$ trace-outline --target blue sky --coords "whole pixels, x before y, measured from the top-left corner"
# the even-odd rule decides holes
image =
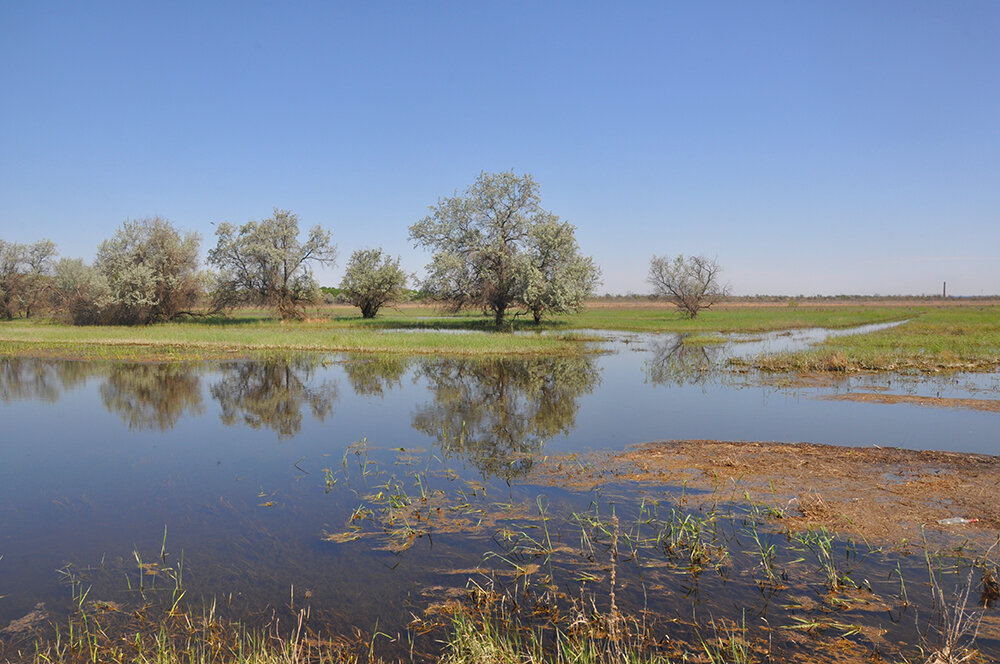
[[[472,182],[481,170],[531,172],[540,184],[544,207],[577,225],[579,243],[604,269],[602,292],[643,292],[652,254],[699,253],[717,257],[738,294],[936,293],[947,279],[950,294],[1000,294],[1000,2],[635,2],[48,3],[0,2],[0,239],[27,242],[49,236],[64,255],[92,258],[97,244],[126,219],[159,215],[203,235],[203,253],[214,243],[212,222],[261,219],[277,207],[294,210],[305,227],[320,224],[331,230],[341,253],[337,267],[317,273],[324,285],[339,282],[347,256],[360,247],[382,246],[419,273],[430,257],[407,241],[407,228],[435,202]]]

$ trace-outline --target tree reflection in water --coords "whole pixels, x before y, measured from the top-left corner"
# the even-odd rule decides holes
[[[242,362],[223,365],[220,380],[211,386],[211,394],[219,402],[221,410],[220,417],[224,424],[232,425],[239,421],[253,428],[265,428],[275,431],[280,438],[292,437],[301,430],[304,406],[308,406],[314,418],[321,421],[331,414],[333,403],[337,398],[337,383],[325,379],[316,385],[310,384],[320,363],[319,359],[301,358],[296,360],[261,362]]]
[[[344,362],[343,367],[353,390],[357,395],[383,397],[385,392],[402,386],[402,377],[411,364],[411,358],[397,355],[387,355],[370,354],[366,355],[352,355]]]
[[[438,440],[445,453],[463,456],[483,473],[509,480],[528,472],[546,440],[569,432],[574,426],[579,397],[592,391],[600,383],[600,376],[592,358],[582,356],[570,358],[467,360],[459,359],[425,360],[418,373],[427,380],[434,397],[433,402],[417,409],[412,421],[413,428]]]
[[[652,356],[645,364],[647,379],[654,384],[674,385],[681,386],[688,384],[701,384],[719,372],[715,371],[726,352],[725,344],[700,345],[683,343],[686,335],[661,335],[650,342],[649,350]]]
[[[86,379],[97,372],[91,363],[75,362],[55,362],[48,360],[33,358],[1,358],[0,363],[0,403],[19,400],[38,400],[52,403],[58,400],[62,392],[84,383]]]
[[[157,430],[164,431],[172,428],[185,413],[196,415],[203,413],[200,377],[197,375],[198,367],[190,365],[161,364],[115,363],[109,369],[105,381],[99,389],[104,407],[110,412],[118,414],[131,430]]]

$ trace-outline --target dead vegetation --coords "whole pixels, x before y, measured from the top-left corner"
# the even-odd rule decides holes
[[[924,523],[933,528],[957,528],[937,525],[938,520],[956,516],[979,519],[976,523],[958,526],[970,536],[989,536],[1000,528],[1000,504],[996,499],[996,488],[1000,483],[1000,458],[994,456],[932,451],[916,451],[884,447],[843,447],[808,443],[734,442],[707,440],[651,442],[617,453],[551,458],[532,473],[535,481],[587,489],[614,482],[638,482],[682,486],[706,492],[706,501],[718,493],[768,500],[786,505],[788,528],[824,527],[871,541],[890,543],[918,539]],[[699,494],[692,492],[689,497],[696,501]]]

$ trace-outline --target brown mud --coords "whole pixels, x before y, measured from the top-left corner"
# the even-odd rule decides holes
[[[853,392],[820,397],[825,400],[862,402],[867,403],[916,405],[926,407],[932,407],[975,410],[989,412],[1000,413],[1000,400],[988,399],[956,398],[946,398],[909,395],[886,394],[863,392]]]
[[[575,489],[589,489],[608,484],[641,483],[678,486],[690,501],[742,499],[771,505],[789,530],[802,530],[821,526],[845,535],[892,546],[920,540],[925,527],[929,537],[939,533],[986,540],[995,539],[1000,525],[1000,503],[997,499],[1000,482],[1000,457],[984,455],[877,447],[843,447],[808,443],[734,442],[710,440],[648,442],[618,453],[551,457],[532,472],[532,481]],[[952,516],[978,520],[970,524],[939,526],[938,521]]]

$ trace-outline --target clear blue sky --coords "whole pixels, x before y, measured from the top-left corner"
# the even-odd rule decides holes
[[[540,184],[544,206],[577,225],[580,244],[604,269],[602,292],[644,292],[649,259],[655,254],[701,253],[718,258],[736,294],[935,293],[947,279],[951,294],[1000,293],[1000,2],[499,2],[182,3],[32,2],[0,2],[0,239],[27,242],[49,236],[65,255],[92,259],[97,244],[126,219],[160,215],[203,236],[203,251],[214,243],[212,222],[261,219],[277,207],[295,210],[305,227],[320,223],[332,231],[341,255],[337,268],[318,272],[324,285],[338,283],[347,257],[358,247],[379,246],[402,256],[407,269],[420,272],[430,257],[407,242],[407,230],[436,200],[470,184],[481,170],[531,172]]]

